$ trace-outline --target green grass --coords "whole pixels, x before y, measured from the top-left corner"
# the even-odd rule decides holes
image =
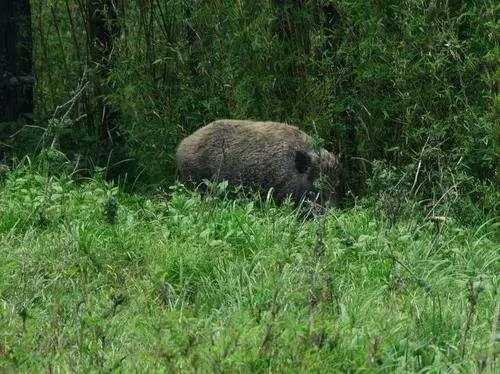
[[[347,211],[331,210],[322,228],[320,220],[302,220],[289,206],[276,207],[268,203],[200,196],[180,188],[152,197],[127,195],[98,177],[84,184],[75,184],[69,177],[39,174],[27,166],[8,172],[0,186],[0,371],[13,371],[185,371],[300,372],[308,370],[323,372],[495,372],[498,368],[498,333],[493,331],[499,312],[499,256],[498,224],[489,220],[467,228],[450,219],[441,230],[417,214],[402,218],[390,226],[379,211],[362,202]]]

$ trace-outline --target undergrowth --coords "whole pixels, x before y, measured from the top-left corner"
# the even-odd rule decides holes
[[[174,150],[181,139],[216,118],[228,118],[283,121],[296,124],[306,132],[324,139],[326,148],[346,157],[345,189],[358,196],[365,191],[365,180],[371,176],[371,166],[359,164],[359,159],[381,160],[400,169],[417,162],[438,173],[425,174],[430,178],[418,180],[418,199],[431,199],[440,175],[450,179],[450,171],[459,163],[465,176],[475,178],[471,183],[494,182],[498,160],[497,119],[498,115],[498,3],[491,0],[472,2],[448,1],[332,1],[324,0],[290,1],[283,0],[243,1],[222,0],[217,2],[173,0],[162,2],[118,2],[111,13],[107,7],[91,12],[90,7],[100,3],[70,0],[32,1],[34,65],[37,77],[35,93],[35,126],[26,127],[3,140],[15,148],[14,139],[19,141],[18,155],[25,155],[30,143],[38,144],[44,128],[58,134],[61,150],[87,167],[106,166],[115,176],[127,174],[146,186],[172,182],[175,178]],[[91,14],[110,18],[98,27],[114,26],[108,34],[106,59],[95,59],[100,42],[93,41]],[[112,137],[112,147],[99,136],[104,114],[99,110],[102,100],[116,116],[106,137]],[[103,63],[108,73],[102,78]]]

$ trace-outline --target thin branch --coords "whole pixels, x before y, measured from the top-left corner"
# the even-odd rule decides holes
[[[460,182],[454,184],[445,191],[445,192],[438,200],[433,206],[424,219],[424,220],[428,220],[431,215],[433,215],[435,209],[438,205],[449,193],[457,188],[460,183]]]
[[[428,136],[422,148],[419,156],[419,160],[414,178],[413,184],[410,190],[410,194],[412,193],[416,185],[418,178],[422,162],[423,154],[430,138]]]
[[[52,117],[55,118],[57,117],[59,111],[63,109],[69,105],[69,107],[60,119],[65,120],[68,116],[71,111],[79,98],[88,86],[89,82],[85,80],[86,72],[86,68],[83,73],[82,77],[76,89],[76,91],[72,98],[63,104],[57,106],[54,112]]]

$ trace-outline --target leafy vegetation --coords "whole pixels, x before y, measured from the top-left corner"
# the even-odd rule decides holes
[[[36,82],[34,123],[19,130],[18,124],[1,123],[0,155],[0,371],[208,371],[429,372],[498,372],[500,307],[498,149],[498,3],[493,1],[285,1],[180,0],[158,1],[31,0]],[[287,204],[277,207],[263,196],[230,198],[226,184],[212,185],[211,192],[202,196],[175,183],[173,152],[180,139],[202,125],[221,117],[292,122],[323,141],[326,147],[344,157],[343,204],[321,216],[307,217]]]
[[[120,113],[116,125],[115,148],[101,147],[95,122],[103,115],[95,112],[101,90],[94,81],[100,67],[89,56],[88,12],[82,0],[54,0],[49,3],[35,0],[33,5],[38,119],[66,117],[65,126],[58,127],[61,150],[70,155],[84,154],[100,166],[108,166],[110,175],[139,173],[142,184],[172,182],[174,178],[173,150],[180,140],[195,129],[217,118],[231,118],[285,121],[297,124],[311,134],[317,133],[331,150],[343,152],[346,164],[345,189],[357,195],[362,192],[372,169],[370,162],[379,160],[399,169],[413,164],[413,176],[420,165],[415,191],[420,199],[432,198],[436,185],[459,174],[472,177],[471,186],[494,180],[498,163],[496,129],[498,98],[496,82],[498,75],[498,3],[488,0],[475,2],[443,1],[418,2],[412,1],[243,1],[222,0],[217,2],[173,0],[166,2],[117,2],[119,38],[115,37],[104,101]]]
[[[473,227],[464,227],[452,219],[441,221],[426,220],[417,212],[394,222],[364,200],[347,211],[331,210],[324,220],[304,219],[288,206],[276,207],[270,202],[248,199],[226,200],[224,184],[216,193],[202,197],[179,186],[149,197],[127,194],[98,175],[84,184],[76,184],[66,172],[55,173],[26,159],[12,171],[5,171],[0,189],[0,369],[28,371],[151,370],[186,371],[296,371],[435,371],[494,372],[498,367],[499,270],[498,225],[494,220],[476,222]]]

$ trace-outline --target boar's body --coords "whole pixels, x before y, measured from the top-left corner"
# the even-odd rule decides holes
[[[217,181],[227,180],[230,184],[266,190],[273,188],[274,197],[278,202],[289,196],[297,203],[313,188],[313,182],[320,174],[330,178],[328,185],[332,186],[338,182],[337,172],[338,168],[337,158],[324,149],[314,150],[314,140],[294,126],[273,122],[260,122],[236,120],[217,120],[199,129],[180,143],[176,153],[178,171],[181,181],[199,184],[205,179]]]

